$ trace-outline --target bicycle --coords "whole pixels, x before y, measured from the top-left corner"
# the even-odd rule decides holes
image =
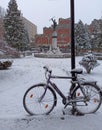
[[[77,74],[82,74],[82,69],[74,69],[69,72],[73,75],[71,76],[58,76],[52,75],[52,71],[48,69],[48,67],[44,66],[46,67],[43,67],[45,70],[46,83],[41,83],[34,85],[27,90],[24,95],[23,100],[23,105],[26,111],[27,112],[31,115],[38,115],[49,114],[54,108],[57,104],[57,94],[56,94],[57,92],[62,99],[62,102],[65,108],[69,105],[71,105],[78,112],[82,114],[88,114],[96,112],[100,107],[101,106],[102,98],[102,93],[99,87],[97,86],[96,81],[87,81],[81,78],[78,78]],[[69,93],[66,97],[57,86],[57,85],[50,80],[55,78],[64,79],[70,79],[71,81],[71,86],[69,90]],[[74,78],[73,76],[74,73]]]

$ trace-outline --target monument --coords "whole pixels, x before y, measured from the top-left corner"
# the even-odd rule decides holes
[[[61,52],[58,46],[57,45],[57,30],[56,32],[57,23],[55,19],[51,18],[51,19],[53,23],[52,27],[53,27],[52,39],[52,43],[48,52],[46,53],[51,54],[61,54]]]
[[[57,29],[56,31],[57,27],[57,23],[55,19],[52,18],[50,19],[53,23],[52,28],[53,26],[52,38],[52,42],[50,46],[50,48],[46,53],[42,52],[44,53],[35,53],[34,56],[36,57],[49,58],[66,58],[70,57],[70,54],[68,53],[62,53],[57,45]]]

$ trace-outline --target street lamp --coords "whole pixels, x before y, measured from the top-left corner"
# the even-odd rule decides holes
[[[75,67],[75,47],[74,34],[74,0],[70,0],[70,9],[71,15],[70,13],[71,17],[71,69],[74,69]],[[73,76],[74,76],[74,75],[73,74]]]
[[[70,5],[71,19],[71,69],[74,69],[75,67],[75,47],[74,34],[74,0],[70,0]],[[73,105],[72,109],[72,113],[73,115],[76,111],[75,107]],[[74,83],[70,90],[70,94],[72,92],[75,87],[75,85]],[[75,73],[72,73],[72,78],[73,76],[72,80],[75,81]]]

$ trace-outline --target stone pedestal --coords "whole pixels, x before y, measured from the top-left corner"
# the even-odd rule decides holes
[[[52,34],[52,43],[48,52],[46,53],[49,54],[61,54],[61,52],[59,48],[58,46],[57,48],[57,32],[54,30]]]
[[[56,50],[57,48],[57,32],[55,30],[52,34],[52,50]]]

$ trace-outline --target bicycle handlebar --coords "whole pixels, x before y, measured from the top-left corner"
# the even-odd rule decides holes
[[[44,71],[51,73],[52,71],[53,70],[48,70],[50,69],[46,66],[42,67],[46,70]]]
[[[46,66],[42,67],[47,71],[48,71],[48,67]]]
[[[43,69],[45,69],[45,76],[47,80],[50,75],[51,75],[52,71],[50,70],[49,69],[47,66],[44,66]],[[50,74],[47,74],[48,73]]]

